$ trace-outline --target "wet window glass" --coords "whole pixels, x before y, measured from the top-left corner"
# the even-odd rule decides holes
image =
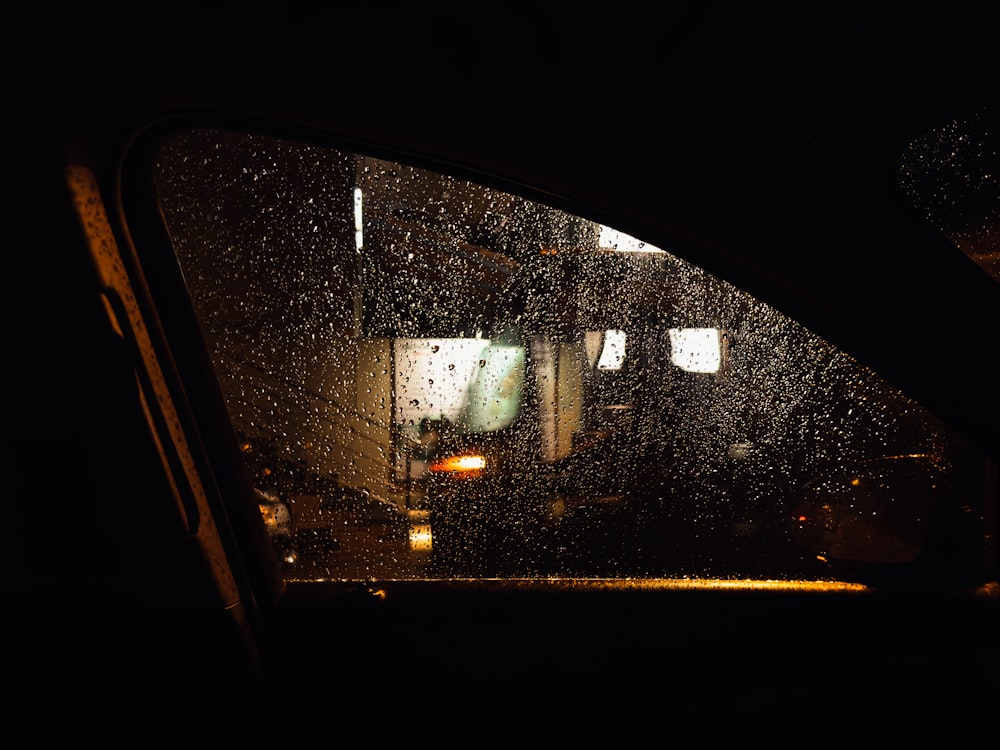
[[[980,458],[916,403],[843,352],[760,301],[660,248],[595,222],[515,195],[436,172],[326,147],[241,133],[193,129],[170,139],[158,154],[155,179],[162,215],[258,495],[255,501],[281,555],[287,580],[487,578],[685,578],[831,580],[922,565],[967,570],[954,540],[965,542],[973,561],[981,534]]]
[[[995,279],[1000,282],[1000,152],[996,144],[996,132],[992,133],[985,117],[975,116],[952,121],[916,139],[908,145],[899,161],[899,183],[904,195],[929,223],[947,237]]]

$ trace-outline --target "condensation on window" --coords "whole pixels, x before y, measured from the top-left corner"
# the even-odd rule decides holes
[[[782,314],[659,247],[529,199],[432,171],[321,146],[243,133],[193,129],[171,138],[159,151],[154,178],[164,221],[249,471],[263,497],[279,551],[287,580],[543,578],[661,578],[820,579],[852,575],[858,565],[907,565],[928,555],[932,517],[976,518],[967,490],[975,457],[924,409],[848,356]]]

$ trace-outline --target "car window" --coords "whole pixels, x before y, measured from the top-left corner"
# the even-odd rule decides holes
[[[849,580],[904,574],[973,578],[981,572],[984,459],[915,402],[859,362],[763,302],[661,248],[591,220],[516,194],[425,168],[297,140],[211,129],[190,129],[171,136],[158,150],[154,176],[159,207],[244,458],[288,580],[449,579],[530,578]]]
[[[899,161],[899,183],[904,195],[930,224],[945,235],[962,251],[1000,283],[1000,153],[996,145],[996,133],[992,132],[984,115],[954,120],[919,137],[908,145]]]

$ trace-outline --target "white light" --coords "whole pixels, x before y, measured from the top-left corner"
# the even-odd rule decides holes
[[[362,190],[357,187],[354,190],[354,212],[355,238],[356,248],[360,250],[364,246],[363,231]]]
[[[715,328],[691,328],[677,329],[669,329],[669,334],[671,346],[671,362],[682,370],[690,372],[709,373],[717,372],[721,365],[721,352],[719,330]]]
[[[599,246],[603,249],[611,249],[620,252],[640,252],[661,253],[665,251],[641,241],[627,234],[603,225],[600,228]]]
[[[607,330],[604,335],[604,343],[597,364],[597,368],[601,370],[619,370],[623,365],[625,357],[625,352],[626,336],[624,331],[620,330]]]
[[[486,358],[486,351],[490,343],[490,339],[442,338],[438,339],[396,339],[394,363],[397,383],[396,402],[398,420],[402,423],[419,424],[422,418],[445,418],[456,423],[465,411],[471,386],[480,368],[480,360]]]

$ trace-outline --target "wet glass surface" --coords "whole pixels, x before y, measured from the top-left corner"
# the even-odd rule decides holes
[[[996,136],[981,114],[957,119],[929,132],[910,143],[899,160],[899,183],[904,196],[923,217],[1000,283],[1000,152],[996,144]]]
[[[282,540],[289,580],[541,577],[820,579],[853,575],[864,565],[914,565],[934,554],[939,524],[977,534],[976,482],[982,462],[921,407],[847,355],[763,303],[671,254],[596,223],[507,193],[421,169],[329,148],[245,134],[193,129],[164,144],[157,163],[157,190],[167,228],[249,468],[259,488],[286,505],[292,529]]]

